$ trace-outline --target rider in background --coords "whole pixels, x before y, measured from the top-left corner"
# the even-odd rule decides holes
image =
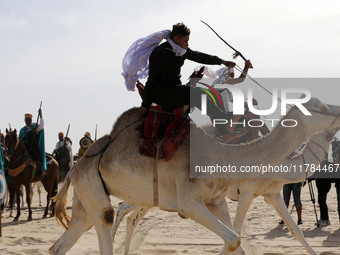
[[[59,154],[60,162],[58,162],[59,164],[64,165],[68,165],[70,169],[72,168],[73,164],[73,156],[71,144],[64,136],[63,132],[59,132],[58,134],[58,138],[59,140],[56,144],[56,146],[52,154],[55,155],[55,154]]]
[[[33,118],[32,114],[26,113],[24,121],[26,125],[20,130],[19,135],[19,141],[25,141],[28,152],[34,161],[38,164],[39,168],[43,171],[47,171],[46,158],[45,150],[44,127],[44,121],[42,115],[42,111],[40,108],[38,112],[40,119],[40,124],[32,123],[32,118]],[[39,173],[43,173],[40,170]]]
[[[85,132],[84,137],[79,141],[80,147],[78,151],[78,162],[80,159],[89,147],[94,141],[91,139],[91,135],[90,132]]]

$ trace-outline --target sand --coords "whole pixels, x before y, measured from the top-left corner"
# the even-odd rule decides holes
[[[137,227],[131,245],[130,254],[135,255],[182,254],[218,254],[223,245],[221,239],[211,232],[193,221],[180,218],[176,213],[163,212],[154,207],[146,216]],[[30,254],[39,255],[48,254],[48,250],[64,231],[63,227],[53,218],[42,219],[44,208],[39,207],[38,196],[36,190],[33,199],[33,221],[27,222],[27,209],[26,204],[22,209],[22,214],[18,222],[13,222],[13,218],[9,218],[9,211],[5,209],[2,219],[2,236],[0,240],[0,255],[15,254],[25,255]],[[294,255],[307,254],[301,245],[290,233],[286,227],[278,224],[280,219],[275,210],[264,202],[263,197],[258,197],[254,201],[247,215],[246,221],[242,230],[242,244],[247,254],[262,254],[267,255],[282,254],[290,254]],[[317,253],[324,255],[340,255],[340,234],[335,187],[333,183],[328,200],[330,220],[332,225],[318,229],[315,225],[316,221],[312,202],[310,200],[308,185],[302,189],[303,214],[303,225],[300,226],[307,240]],[[67,254],[79,255],[84,254],[99,254],[96,231],[92,228],[84,234]],[[115,254],[124,254],[125,219],[119,228],[114,246]],[[237,203],[228,201],[232,218],[233,218]],[[72,188],[70,188],[67,207],[71,214],[72,194]],[[111,197],[115,208],[120,200]],[[42,191],[43,206],[45,206],[46,193]],[[296,212],[292,211],[292,217],[297,221]],[[319,216],[319,209],[317,205],[317,212]],[[315,194],[316,189],[314,184]]]

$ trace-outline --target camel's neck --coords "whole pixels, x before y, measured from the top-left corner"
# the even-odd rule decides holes
[[[262,138],[246,144],[234,145],[230,145],[213,142],[206,135],[206,140],[201,143],[191,140],[190,161],[191,167],[199,168],[198,166],[212,167],[219,169],[233,169],[236,171],[214,171],[214,175],[209,176],[213,178],[224,177],[227,183],[230,178],[240,179],[257,177],[263,174],[264,167],[272,167],[276,166],[292,152],[302,145],[302,143],[308,140],[309,136],[308,131],[304,126],[298,115],[290,114],[285,119],[295,119],[298,124],[296,127],[286,127],[279,125],[269,134]]]
[[[276,165],[279,163],[304,142],[310,137],[306,134],[304,126],[301,124],[299,124],[295,127],[284,127],[280,125],[275,128],[272,133],[269,134],[260,139],[244,145],[236,146],[233,148],[232,155],[228,150],[224,150],[225,156],[231,156],[236,159],[237,159],[240,165]]]
[[[284,165],[291,165],[295,166],[296,171],[289,174],[286,174],[280,177],[289,179],[292,182],[296,182],[301,181],[310,176],[315,172],[313,168],[318,166],[324,158],[326,153],[331,143],[331,139],[327,139],[325,132],[314,136],[313,136],[307,144],[302,154],[292,159],[286,159],[281,163]]]

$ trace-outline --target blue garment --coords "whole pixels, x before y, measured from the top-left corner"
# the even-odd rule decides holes
[[[46,171],[47,169],[46,157],[45,148],[44,129],[42,129],[36,133],[37,135],[37,139],[39,150],[40,158],[42,163],[41,168],[42,171]],[[33,131],[36,127],[37,126],[38,127],[35,122],[29,127],[25,126],[20,130],[19,135],[19,141],[22,141],[31,131],[35,132],[37,131]]]

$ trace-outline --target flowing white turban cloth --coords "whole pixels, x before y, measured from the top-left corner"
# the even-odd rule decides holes
[[[147,77],[149,72],[149,57],[152,51],[160,44],[163,39],[166,39],[171,45],[176,56],[181,56],[185,54],[186,50],[182,48],[170,39],[171,30],[165,30],[158,32],[154,33],[144,38],[139,39],[130,46],[125,55],[122,62],[123,71],[122,76],[124,77],[126,86],[129,91],[134,91],[135,89],[136,81]]]

